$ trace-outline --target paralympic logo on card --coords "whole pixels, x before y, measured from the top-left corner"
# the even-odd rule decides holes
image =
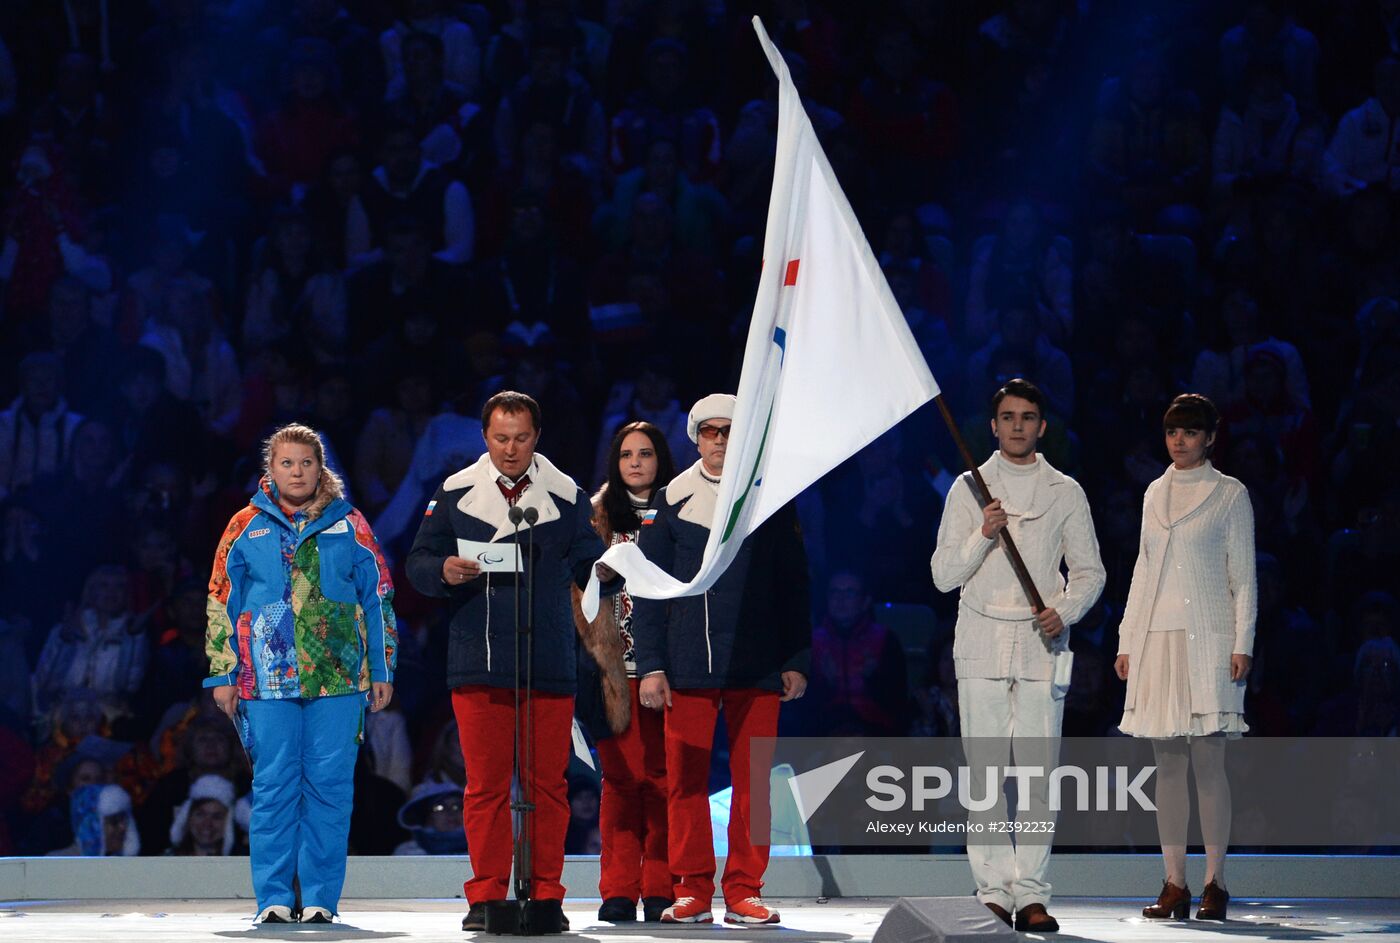
[[[507,555],[503,553],[490,551],[481,551],[476,556],[477,561],[486,565],[497,565],[505,563],[507,559]]]

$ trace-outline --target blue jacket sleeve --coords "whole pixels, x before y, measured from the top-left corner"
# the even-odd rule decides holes
[[[353,578],[358,600],[366,621],[366,650],[371,682],[392,682],[397,657],[398,641],[396,620],[392,605],[394,591],[389,567],[370,525],[359,511],[355,510],[349,515],[358,549],[354,566]]]

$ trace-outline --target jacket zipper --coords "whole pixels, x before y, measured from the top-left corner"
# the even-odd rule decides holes
[[[491,598],[490,573],[486,573],[486,589],[485,591],[486,599],[485,631],[486,661],[487,672],[491,671],[491,646],[489,634],[490,628],[490,602]]]
[[[707,673],[713,673],[711,640],[710,635],[710,624],[708,604],[709,591],[707,590],[704,595],[705,635],[707,654]]]

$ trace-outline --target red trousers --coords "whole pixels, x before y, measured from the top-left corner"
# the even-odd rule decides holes
[[[452,690],[452,700],[467,777],[463,816],[473,876],[463,885],[469,904],[507,899],[513,860],[512,820],[509,805],[513,768],[514,720],[514,692],[510,689],[471,684]],[[561,883],[565,838],[570,816],[566,777],[572,742],[573,696],[538,692],[533,694],[533,734],[534,774],[531,780],[535,810],[531,817],[532,859],[532,898],[562,900],[566,890]]]
[[[668,865],[665,745],[665,722],[661,712],[640,706],[638,679],[631,679],[632,722],[623,733],[597,742],[603,777],[600,818],[602,841],[599,890],[602,898],[623,897],[635,902],[641,897],[671,898],[673,877]]]
[[[778,693],[756,689],[672,689],[673,706],[666,712],[665,733],[669,822],[669,865],[677,876],[674,897],[691,896],[703,901],[714,899],[716,865],[707,788],[717,711],[723,706],[729,747],[732,793],[728,838],[728,857],[721,881],[726,904],[759,895],[769,858],[769,845],[753,843],[750,830],[756,817],[762,824],[770,821],[767,806],[769,763],[755,771],[764,778],[763,788],[758,790],[762,808],[755,808],[750,788],[751,738],[776,737],[780,701]]]

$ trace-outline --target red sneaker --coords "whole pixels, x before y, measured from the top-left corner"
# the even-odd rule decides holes
[[[661,922],[698,923],[708,923],[713,922],[713,915],[710,901],[702,901],[693,897],[679,897],[674,904],[666,908],[662,913],[660,918]]]
[[[727,905],[724,922],[730,924],[776,924],[780,922],[780,916],[778,912],[766,906],[760,897],[754,896]]]

